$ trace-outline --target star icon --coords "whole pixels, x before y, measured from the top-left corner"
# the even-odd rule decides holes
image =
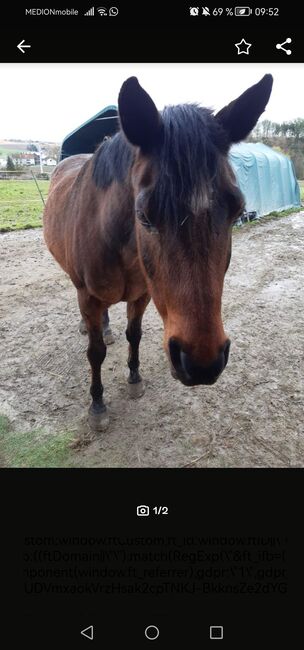
[[[238,55],[243,54],[249,55],[249,50],[252,45],[251,43],[247,43],[243,37],[242,40],[238,43],[235,44],[235,47],[236,45],[238,51]]]

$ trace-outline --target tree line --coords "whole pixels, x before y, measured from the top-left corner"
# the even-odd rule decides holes
[[[248,141],[255,142],[261,142],[290,157],[294,165],[296,174],[299,179],[304,179],[304,118],[297,118],[293,120],[280,123],[267,120],[263,120],[257,124],[248,138]]]

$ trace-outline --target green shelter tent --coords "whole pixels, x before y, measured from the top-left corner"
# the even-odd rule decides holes
[[[61,160],[72,155],[83,153],[94,153],[98,145],[103,141],[104,137],[113,135],[119,127],[117,106],[111,105],[105,108],[67,135],[62,144],[60,158]]]
[[[300,191],[292,161],[286,156],[261,143],[250,143],[246,142],[231,146],[229,155],[230,161],[236,175],[237,182],[245,198],[246,212],[256,212],[258,217],[274,211],[279,211],[300,206]]]

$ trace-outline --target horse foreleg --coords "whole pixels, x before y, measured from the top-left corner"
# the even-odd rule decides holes
[[[113,344],[115,340],[110,326],[108,309],[103,312],[102,319],[102,326],[103,340],[106,346]],[[86,324],[84,319],[82,318],[79,324],[79,331],[82,335],[86,335],[88,333],[87,330]]]
[[[129,396],[133,398],[137,398],[142,396],[144,392],[144,384],[139,372],[139,346],[142,334],[141,325],[144,312],[150,300],[149,294],[145,294],[136,301],[127,303],[127,313],[128,323],[126,333],[126,337],[129,343],[129,347],[128,366],[130,371],[128,379]]]
[[[106,346],[103,340],[101,325],[103,306],[101,302],[87,293],[86,290],[79,290],[78,295],[79,307],[87,330],[89,341],[87,351],[87,355],[91,368],[91,382],[90,393],[92,398],[92,402],[89,411],[89,423],[92,428],[98,430],[104,429],[108,424],[109,421],[106,407],[103,400],[103,388],[101,380],[101,367],[106,355]]]

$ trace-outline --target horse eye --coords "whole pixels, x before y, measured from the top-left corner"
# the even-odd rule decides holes
[[[151,233],[154,234],[159,234],[157,228],[151,224],[151,223],[148,218],[143,211],[139,210],[136,210],[136,215],[141,224]]]
[[[136,213],[137,217],[141,223],[146,224],[144,223],[148,223],[146,216],[144,212],[140,210],[136,210]]]
[[[227,194],[228,204],[230,214],[233,221],[237,220],[239,216],[243,213],[245,207],[243,195],[238,188],[233,188],[235,189]]]

